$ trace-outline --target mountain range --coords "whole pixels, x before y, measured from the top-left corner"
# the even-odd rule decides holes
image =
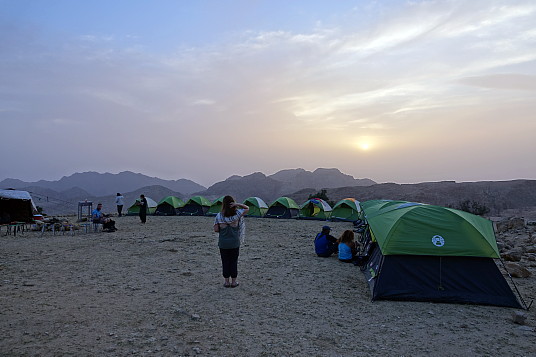
[[[157,201],[172,194],[185,200],[194,195],[201,195],[211,200],[226,194],[233,195],[239,202],[250,196],[257,196],[269,203],[280,196],[290,194],[296,191],[305,189],[316,190],[346,186],[372,185],[376,183],[369,179],[356,179],[350,175],[344,174],[337,169],[318,168],[312,172],[300,168],[283,170],[269,176],[259,172],[244,176],[232,176],[207,188],[188,179],[165,180],[127,171],[116,174],[91,172],[78,173],[64,177],[57,181],[48,181],[26,182],[15,179],[7,179],[0,182],[0,188],[10,188],[27,190],[31,193],[37,206],[41,206],[49,214],[71,213],[76,212],[77,201],[88,200],[102,203],[111,210],[115,208],[114,200],[116,192],[121,192],[125,197],[126,206],[130,206],[141,193]]]

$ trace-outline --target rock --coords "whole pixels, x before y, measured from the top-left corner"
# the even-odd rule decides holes
[[[531,274],[526,268],[525,268],[519,264],[511,262],[506,262],[505,265],[507,270],[510,274],[512,277],[521,278],[526,278],[532,275]]]
[[[506,252],[502,254],[501,255],[504,260],[513,262],[517,262],[521,260],[522,256],[522,250],[520,249],[513,249],[511,250]]]
[[[200,320],[200,315],[196,314],[192,314],[191,317],[191,319],[195,321]]]
[[[499,222],[496,223],[497,231],[499,233],[505,232],[511,230],[517,230],[526,228],[526,222],[524,218],[520,218],[514,217],[512,218],[506,219]]]
[[[520,325],[524,325],[526,324],[527,316],[524,312],[519,311],[515,311],[512,316],[512,318],[513,322]]]

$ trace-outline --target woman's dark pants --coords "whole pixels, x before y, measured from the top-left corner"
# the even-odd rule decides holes
[[[222,263],[223,277],[227,279],[230,277],[234,279],[238,276],[237,266],[239,254],[239,248],[227,249],[221,249],[220,247],[220,251]]]

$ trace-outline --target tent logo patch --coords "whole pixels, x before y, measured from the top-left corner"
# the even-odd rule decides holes
[[[445,242],[444,238],[442,236],[438,235],[434,235],[432,238],[432,242],[435,246],[440,247],[444,246]]]

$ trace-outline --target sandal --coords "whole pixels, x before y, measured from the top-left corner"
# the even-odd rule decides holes
[[[229,285],[231,286],[229,287],[234,288],[240,285],[239,284],[238,282],[234,284]]]
[[[226,282],[226,283],[223,284],[224,287],[227,288],[231,287],[231,284]]]

